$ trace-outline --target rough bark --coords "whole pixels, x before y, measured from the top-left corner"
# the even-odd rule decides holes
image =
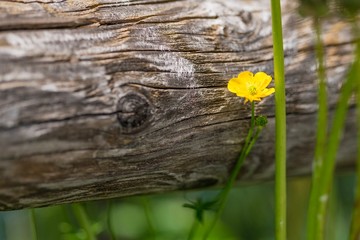
[[[20,0],[2,1],[0,8],[0,210],[42,206],[93,199],[99,199],[212,186],[224,182],[239,153],[249,126],[250,107],[225,89],[228,79],[244,70],[273,72],[271,25],[269,1],[221,0],[185,0],[181,1],[139,0],[96,1],[44,0],[34,1]],[[283,4],[284,43],[285,47],[288,136],[288,171],[291,176],[310,173],[314,145],[316,110],[316,79],[311,20],[298,17],[294,4],[289,1]],[[328,88],[331,96],[330,105],[334,106],[343,79],[352,57],[352,39],[347,25],[335,19],[324,26],[324,39],[327,49]],[[269,123],[242,169],[240,181],[256,181],[273,178],[274,170],[274,98],[270,97],[256,105],[256,113],[268,116]],[[351,166],[355,155],[355,134],[351,127],[355,119],[351,109],[343,144],[338,159],[341,166]]]

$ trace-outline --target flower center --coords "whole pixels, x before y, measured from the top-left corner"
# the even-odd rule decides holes
[[[257,94],[257,90],[255,86],[252,86],[248,87],[248,90],[251,95],[256,95]]]

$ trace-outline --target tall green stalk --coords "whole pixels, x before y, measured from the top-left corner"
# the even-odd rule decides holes
[[[318,200],[319,208],[317,216],[318,219],[317,224],[320,226],[317,226],[317,231],[320,235],[323,230],[325,225],[326,215],[326,211],[329,194],[332,184],[334,171],[335,161],[337,154],[338,148],[342,133],[348,108],[348,100],[350,99],[351,95],[356,80],[356,74],[357,70],[353,67],[348,78],[343,87],[338,104],[336,109],[333,123],[330,135],[328,139],[327,151],[325,154],[325,158],[324,167],[321,173]],[[320,237],[315,239],[321,239]]]
[[[317,126],[316,144],[315,151],[314,161],[313,165],[312,186],[311,190],[310,197],[307,219],[307,235],[309,240],[313,240],[322,239],[323,237],[319,234],[323,232],[316,229],[318,219],[317,215],[319,203],[319,187],[321,170],[323,165],[326,142],[328,121],[327,120],[328,117],[327,102],[326,77],[324,63],[324,49],[321,38],[321,23],[319,19],[315,17],[314,20],[314,26],[316,30],[316,39],[315,48],[317,61],[318,85],[318,103]]]
[[[286,240],[286,109],[285,86],[284,61],[282,26],[281,7],[280,0],[271,0],[272,27],[273,37],[274,66],[275,88],[275,107],[276,105],[275,114],[276,121],[275,124],[276,135],[275,144],[275,186],[275,232],[277,240]]]
[[[72,204],[72,207],[74,214],[76,217],[79,223],[86,233],[87,235],[87,240],[96,240],[96,236],[91,227],[91,222],[88,217],[85,210],[81,204],[79,203],[75,203],[77,204]]]
[[[318,206],[317,211],[315,216],[316,218],[314,229],[315,237],[314,239],[319,240],[324,239],[324,232],[326,221],[326,217],[328,201],[331,188],[333,180],[335,161],[337,154],[339,145],[345,122],[345,120],[348,108],[348,102],[351,96],[355,86],[358,81],[358,63],[360,55],[357,50],[357,54],[355,62],[351,67],[347,78],[342,88],[337,106],[334,115],[332,126],[328,140],[326,148],[326,152],[324,152],[324,160],[319,179],[319,190],[316,194],[316,198]]]
[[[352,219],[351,225],[350,236],[350,240],[355,240],[360,239],[360,79],[359,81],[360,75],[360,39],[357,39],[357,60],[355,64],[356,64],[357,73],[356,75],[358,79],[357,81],[356,92],[357,120],[356,118],[357,128],[357,166],[356,177],[357,177],[355,193],[355,201]],[[359,28],[354,28],[357,29]]]

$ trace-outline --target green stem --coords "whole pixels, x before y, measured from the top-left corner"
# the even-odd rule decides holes
[[[318,203],[317,222],[316,220],[315,230],[318,235],[316,236],[323,236],[323,232],[326,220],[326,216],[327,204],[332,184],[334,172],[335,161],[337,154],[339,144],[344,126],[346,116],[348,108],[348,102],[350,98],[358,80],[358,70],[360,58],[359,50],[357,50],[356,59],[350,70],[348,77],[342,88],[337,106],[335,111],[334,118],[332,126],[328,140],[327,150],[325,154],[325,160],[323,164],[323,168],[321,173],[319,185],[319,192],[317,198]],[[316,238],[316,240],[324,238]]]
[[[246,152],[249,152],[248,148],[250,143],[251,137],[253,136],[254,124],[255,126],[254,110],[255,106],[253,101],[251,104],[251,125],[248,134],[246,138],[244,147],[243,148],[234,168],[231,173],[230,177],[227,182],[224,188],[220,193],[218,199],[219,197],[219,205],[214,218],[210,225],[210,226],[206,231],[204,235],[203,239],[206,240],[215,226],[222,213],[224,208],[230,191],[236,179],[239,172],[244,161],[246,156]]]
[[[282,29],[281,7],[280,0],[271,0],[272,29],[273,35],[274,68],[275,86],[275,120],[276,118],[275,125],[276,134],[275,145],[275,216],[275,232],[277,240],[286,240],[286,109],[285,86],[284,59]]]
[[[260,125],[257,129],[255,134],[248,146],[246,150],[245,157],[246,158],[250,152],[253,146],[257,140],[259,136],[261,131],[262,131],[263,127],[260,127]]]
[[[32,233],[32,238],[33,240],[37,240],[38,239],[37,232],[37,227],[36,220],[35,211],[32,207],[29,211],[30,211],[30,222]]]
[[[356,182],[355,197],[355,201],[352,219],[350,233],[350,240],[355,240],[360,239],[360,84],[358,80],[357,82],[356,91],[357,121],[356,120],[357,126],[357,167],[356,176],[357,180]],[[358,58],[356,63],[357,65],[356,70],[357,68],[357,77],[360,78],[360,39],[358,39],[357,42],[357,50]],[[360,29],[356,27],[355,27],[356,30]]]
[[[82,204],[76,203],[77,204],[72,204],[72,208],[75,215],[79,223],[86,233],[87,235],[87,240],[96,240],[96,237],[91,227],[91,222],[88,217],[84,208]]]
[[[156,237],[156,233],[153,222],[152,221],[151,214],[151,210],[148,198],[146,197],[141,197],[142,202],[143,204],[145,215],[148,225],[152,239],[155,239]]]
[[[113,228],[111,222],[111,217],[112,207],[113,203],[112,200],[108,200],[107,205],[107,227],[110,234],[110,239],[112,240],[116,240],[115,234],[113,230]]]
[[[341,93],[340,100],[337,107],[334,120],[333,125],[329,139],[327,151],[325,155],[324,167],[321,173],[320,181],[319,192],[317,199],[319,206],[317,217],[316,230],[317,236],[323,236],[323,232],[325,224],[326,216],[326,212],[327,204],[332,183],[335,163],[338,147],[342,132],[347,112],[347,103],[351,95],[353,83],[356,79],[351,76],[346,82]],[[324,239],[322,238],[315,238],[318,239]]]
[[[327,95],[325,75],[324,58],[324,49],[321,38],[321,23],[319,19],[315,18],[314,20],[314,24],[316,31],[316,45],[315,47],[318,66],[317,70],[318,74],[319,83],[318,84],[318,104],[319,108],[317,118],[317,128],[316,143],[314,161],[313,165],[312,186],[310,196],[308,212],[307,230],[308,234],[308,239],[311,240],[321,239],[324,237],[317,235],[323,232],[316,229],[317,223],[316,225],[317,218],[319,190],[320,174],[322,170],[324,160],[325,146],[326,146],[327,128],[328,123],[327,122],[328,115],[327,106]]]

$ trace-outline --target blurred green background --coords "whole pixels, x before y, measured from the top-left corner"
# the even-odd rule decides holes
[[[108,231],[107,218],[109,211],[111,222],[111,226],[117,239],[123,240],[152,239],[169,240],[186,239],[194,219],[194,214],[191,209],[181,207],[188,199],[194,200],[198,197],[211,198],[217,191],[195,191],[108,200],[87,202],[83,204],[92,222],[92,228],[98,235],[98,240],[109,240],[110,236]],[[210,239],[233,240],[269,240],[274,239],[274,200],[273,183],[262,183],[256,185],[242,186],[233,189],[222,218],[211,235]],[[79,225],[72,211],[71,204],[35,209],[36,220],[39,240],[77,240],[86,239],[86,235]],[[330,202],[330,213],[326,239],[333,240],[340,240],[347,239],[351,217],[354,196],[353,192],[355,178],[354,174],[341,174],[335,178],[333,195]],[[310,182],[310,178],[304,177],[289,180],[288,189],[288,240],[305,239],[305,219]],[[31,240],[30,209],[16,211],[0,212],[0,239],[9,240]],[[206,215],[205,225],[212,216],[211,212]],[[199,239],[204,227],[200,227],[196,239]]]

